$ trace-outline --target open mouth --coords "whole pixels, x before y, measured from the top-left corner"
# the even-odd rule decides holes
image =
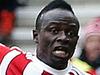
[[[68,57],[69,54],[66,47],[60,46],[57,47],[56,46],[53,52],[52,52],[54,56],[61,58],[65,58]]]

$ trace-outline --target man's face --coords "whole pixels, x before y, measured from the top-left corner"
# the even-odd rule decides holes
[[[99,57],[100,59],[100,35],[93,35],[91,36],[90,36],[86,39],[85,46],[86,55],[89,61],[94,61],[98,59]]]
[[[64,69],[66,67],[65,64],[67,64],[68,61],[72,56],[74,52],[75,48],[78,38],[78,30],[79,30],[78,26],[78,22],[74,15],[69,11],[60,9],[55,9],[53,10],[52,10],[44,14],[42,17],[43,21],[42,19],[42,24],[40,32],[39,31],[37,38],[38,36],[38,40],[37,40],[38,42],[37,57],[44,62],[53,67],[55,67],[56,64],[59,64],[59,66],[62,65],[64,65]]]

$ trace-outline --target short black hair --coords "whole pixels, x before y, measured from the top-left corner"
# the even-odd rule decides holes
[[[59,8],[71,11],[73,14],[74,16],[74,13],[71,7],[68,3],[63,0],[53,0],[53,1],[43,8],[37,17],[36,22],[36,29],[39,30],[41,29],[41,19],[40,19],[43,14],[49,11],[54,9]]]

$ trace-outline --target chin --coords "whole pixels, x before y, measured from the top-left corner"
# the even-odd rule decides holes
[[[52,61],[59,64],[59,63],[61,64],[64,63],[62,64],[66,63],[65,64],[68,62],[69,58],[62,58],[54,56],[52,57]]]

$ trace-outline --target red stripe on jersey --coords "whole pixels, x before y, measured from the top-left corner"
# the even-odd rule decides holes
[[[79,75],[79,74],[76,70],[72,69],[72,71],[68,73],[71,75]]]
[[[79,74],[76,70],[72,69],[75,73],[76,72],[77,75],[79,75]]]
[[[69,73],[70,75],[74,75],[74,73],[70,72]]]
[[[13,50],[11,50],[7,47],[3,45],[0,44],[0,65],[5,55],[11,51]]]
[[[32,61],[30,60],[25,57],[27,55],[23,54],[19,54],[21,55],[16,56],[10,63],[7,69],[6,74],[7,75],[23,75],[23,72],[28,63]]]
[[[43,71],[42,75],[53,75],[45,71]]]

